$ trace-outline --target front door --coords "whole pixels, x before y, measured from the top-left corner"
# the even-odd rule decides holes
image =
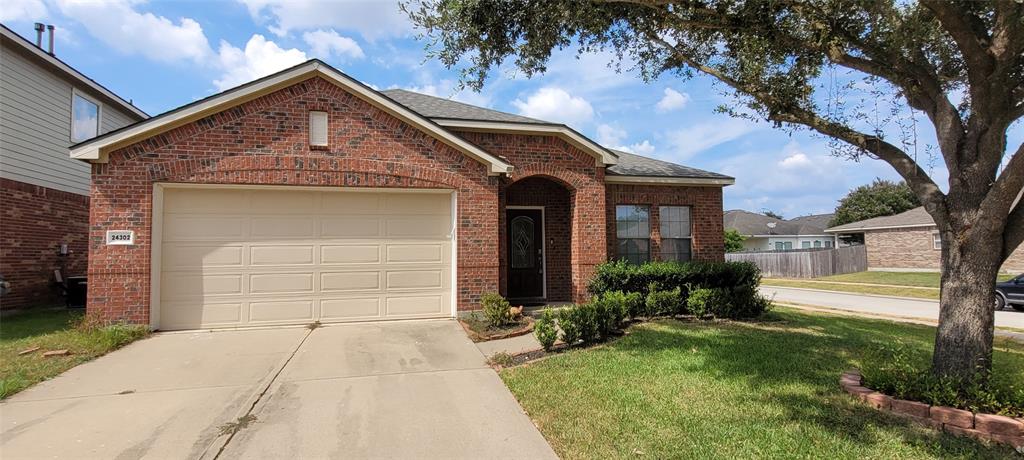
[[[542,298],[544,294],[544,278],[545,274],[543,246],[543,215],[541,209],[508,209],[507,214],[508,258],[508,297],[513,298]]]

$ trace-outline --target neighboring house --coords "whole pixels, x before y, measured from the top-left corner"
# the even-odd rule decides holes
[[[831,248],[835,246],[836,240],[835,236],[824,232],[834,214],[811,215],[787,220],[778,219],[761,214],[740,210],[731,210],[724,213],[724,228],[736,230],[747,239],[743,240],[744,251],[774,251],[821,248]]]
[[[318,60],[313,60],[70,148],[71,157],[93,163],[92,235],[89,268],[89,311],[110,320],[124,320],[164,329],[178,329],[394,319],[452,317],[460,310],[478,309],[481,294],[494,290],[519,301],[582,301],[586,296],[586,285],[596,266],[610,258],[723,261],[722,187],[735,182],[729,177],[606,149],[568,127],[401,90],[376,91]]]
[[[68,158],[67,149],[72,144],[147,118],[146,114],[41,48],[0,24],[0,204],[0,272],[11,285],[11,291],[0,299],[3,309],[37,306],[55,302],[54,270],[62,268],[64,275],[85,275],[88,249],[90,166]],[[60,255],[62,244],[67,250],[67,255]]]
[[[830,228],[825,231],[838,236],[843,235],[863,234],[867,252],[869,270],[894,271],[939,271],[941,264],[941,238],[932,218],[922,206],[899,214],[868,219]],[[1018,273],[1024,272],[1024,249],[1018,247],[1004,263],[1002,270],[1007,272]]]

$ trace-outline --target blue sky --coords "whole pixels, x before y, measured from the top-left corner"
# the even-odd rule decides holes
[[[667,77],[646,85],[632,72],[617,73],[608,66],[611,55],[593,54],[577,59],[572,49],[554,54],[546,74],[528,80],[507,66],[497,70],[482,92],[457,91],[457,73],[425,59],[424,44],[415,38],[415,31],[393,2],[288,0],[155,1],[127,0],[4,0],[0,21],[31,40],[35,21],[57,25],[56,54],[71,65],[153,115],[317,56],[361,81],[381,89],[398,87],[542,119],[564,122],[607,146],[734,176],[738,183],[725,189],[725,209],[774,210],[788,217],[829,212],[848,190],[878,177],[896,180],[897,176],[884,162],[868,159],[855,162],[832,156],[828,141],[804,131],[790,132],[713,112],[718,105],[728,101],[707,76],[685,81]],[[918,148],[923,158],[926,144],[935,144],[926,120],[918,118]],[[933,171],[937,182],[944,185],[946,174],[939,158]],[[1024,137],[1019,122],[1009,145],[1018,145]],[[891,133],[898,129],[891,122],[881,129]]]

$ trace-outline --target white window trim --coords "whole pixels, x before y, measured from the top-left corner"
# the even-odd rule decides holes
[[[941,236],[938,230],[933,230],[931,233],[933,250],[942,250],[942,245]]]
[[[92,103],[97,106],[97,119],[96,134],[94,137],[98,136],[102,134],[103,104],[96,99],[80,91],[76,88],[72,87],[72,96],[70,100],[69,133],[69,141],[73,143],[82,142],[89,139],[78,140],[74,139],[75,107],[75,96],[79,97]]]

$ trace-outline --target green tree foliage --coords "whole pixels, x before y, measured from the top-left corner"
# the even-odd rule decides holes
[[[872,184],[860,186],[854,189],[845,197],[841,199],[835,211],[835,215],[829,226],[836,226],[880,216],[887,216],[897,214],[921,206],[917,197],[905,182],[898,183],[877,178]]]
[[[581,53],[605,51],[618,58],[609,65],[629,69],[647,82],[671,75],[685,80],[700,72],[717,80],[733,99],[719,110],[738,117],[766,120],[785,129],[809,129],[832,140],[833,153],[853,160],[883,160],[901,176],[937,224],[942,240],[943,283],[933,365],[935,374],[967,377],[991,366],[994,320],[992,288],[1001,263],[1024,241],[1024,206],[1015,203],[1024,185],[1024,145],[1007,146],[1007,130],[1024,115],[1024,2],[1013,0],[966,1],[936,0],[681,0],[677,1],[487,0],[422,0],[402,5],[429,40],[430,54],[447,66],[460,68],[462,82],[477,90],[500,65],[511,64],[528,77],[543,72],[554,50],[572,48]],[[937,141],[933,152],[916,150],[915,127],[930,125]],[[940,187],[929,173],[931,160],[939,155],[949,172],[947,187]]]
[[[726,252],[732,253],[733,252],[739,252],[743,250],[743,241],[747,238],[742,235],[735,229],[726,229],[724,233],[725,248]]]

